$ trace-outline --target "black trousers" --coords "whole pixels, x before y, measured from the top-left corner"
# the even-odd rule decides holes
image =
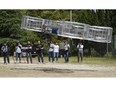
[[[64,56],[64,49],[60,49],[59,52],[59,57],[61,57],[61,54],[63,58]]]
[[[30,61],[32,65],[32,56],[31,52],[26,52],[27,62],[28,63],[29,63],[29,59],[30,57]]]
[[[42,63],[44,63],[43,52],[38,52],[38,61],[39,63],[41,58]]]
[[[9,53],[7,52],[3,52],[3,56],[4,64],[9,63],[10,63],[9,57]]]

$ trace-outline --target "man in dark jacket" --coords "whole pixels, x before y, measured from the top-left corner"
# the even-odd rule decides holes
[[[32,53],[31,55],[32,50],[32,46],[29,40],[26,46],[26,51],[27,63],[29,63],[28,57],[29,58],[30,56],[30,61],[32,65]]]
[[[4,44],[1,48],[3,54],[4,60],[4,64],[10,63],[9,56],[9,48],[7,44],[8,43],[4,43]],[[7,58],[7,62],[6,60]]]
[[[43,52],[44,49],[42,44],[41,44],[39,40],[38,43],[36,47],[36,49],[38,56],[38,63],[40,63],[40,57],[43,64],[44,63]]]

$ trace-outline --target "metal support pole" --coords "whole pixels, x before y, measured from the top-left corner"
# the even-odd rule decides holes
[[[108,33],[107,38],[107,58],[109,56],[108,53],[108,43],[109,31],[107,30]]]
[[[72,10],[70,10],[70,20],[72,23]]]
[[[107,58],[109,56],[108,53],[108,41],[107,44]]]
[[[70,10],[70,22],[72,22],[72,10]],[[70,47],[72,47],[72,38],[70,38]],[[72,50],[70,50],[71,54],[72,56]]]

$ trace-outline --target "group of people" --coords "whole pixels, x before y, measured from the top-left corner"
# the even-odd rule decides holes
[[[59,46],[57,42],[55,43],[54,43],[51,41],[48,45],[49,47],[49,51],[48,49],[49,54],[48,59],[49,62],[54,62],[52,63],[57,62],[58,62],[58,57],[60,56],[64,57],[64,60],[66,63],[69,62],[69,56],[70,44],[69,46],[68,42],[65,41],[60,43]],[[36,52],[38,56],[38,63],[44,63],[44,47],[39,40],[38,43],[36,46]],[[1,49],[3,56],[4,64],[10,63],[9,54],[9,45],[8,47],[7,43],[3,43],[5,44],[1,47]],[[29,40],[26,45],[26,60],[27,64],[31,63],[31,64],[33,63],[32,56],[32,45]],[[22,53],[22,44],[21,46],[20,42],[17,42],[15,49],[16,58],[16,62],[14,63],[19,63],[17,62],[21,63]],[[83,61],[83,49],[84,45],[83,47],[82,43],[78,43],[77,47],[78,51],[78,62]]]
[[[32,45],[29,40],[26,45],[26,60],[28,65],[29,63],[30,62],[32,64],[33,63],[32,58]],[[42,44],[41,44],[39,40],[38,43],[36,46],[36,51],[38,55],[38,63],[42,62],[43,64],[44,62],[43,53],[43,49],[44,49]],[[22,49],[22,45],[19,43],[17,43],[16,50],[16,64],[18,61],[18,57],[19,59],[19,63],[21,63]],[[29,60],[30,58],[30,61]],[[40,62],[40,60],[41,60],[41,61]]]
[[[58,45],[58,43],[53,44],[52,40],[49,45],[49,63],[51,58],[52,58],[52,62],[54,62],[56,57],[56,61],[57,63],[58,61],[59,54],[62,55],[64,56],[65,62],[69,62],[69,53],[70,45],[66,42],[64,42],[64,44],[61,45],[61,47]],[[62,46],[63,45],[63,48]],[[60,52],[61,53],[59,53],[59,52]]]

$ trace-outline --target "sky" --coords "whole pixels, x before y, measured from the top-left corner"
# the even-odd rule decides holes
[[[0,8],[3,9],[114,9],[116,8],[115,1],[116,0],[0,0]]]

